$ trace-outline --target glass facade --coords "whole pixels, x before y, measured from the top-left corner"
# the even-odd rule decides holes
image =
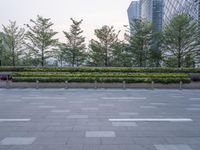
[[[154,25],[154,31],[159,32],[157,31],[162,31],[163,19],[163,12],[164,4],[164,0],[140,0],[140,4],[141,18],[142,18],[152,21]]]
[[[140,17],[140,6],[139,8],[140,4],[139,6],[139,1],[132,1],[127,11],[128,15],[129,23],[130,25],[131,23],[134,19],[136,19]]]
[[[164,16],[163,21],[165,25],[169,23],[169,22],[172,18],[175,15],[181,13],[185,13],[189,15],[194,19],[199,22],[200,25],[200,12],[199,14],[200,6],[200,0],[165,0],[164,3]]]
[[[129,21],[130,23],[133,19],[140,18],[144,18],[153,22],[154,24],[154,30],[157,31],[161,31],[164,25],[168,24],[174,15],[181,13],[185,13],[189,15],[199,23],[199,30],[200,28],[200,0],[140,0],[136,1],[133,1],[129,7],[128,11]]]

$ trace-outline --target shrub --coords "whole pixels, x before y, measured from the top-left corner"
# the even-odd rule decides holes
[[[14,73],[13,76],[16,77],[103,77],[124,78],[186,78],[190,76],[187,74],[157,74],[153,73],[151,74],[137,73],[133,74],[123,73],[41,73],[25,72],[23,73]]]
[[[71,72],[69,73],[76,72],[104,72],[102,73],[109,72],[113,72],[130,73],[200,73],[200,69],[192,68],[100,68],[102,67],[98,68],[90,67],[92,68],[87,67],[83,68],[62,68],[46,67],[42,68],[38,67],[0,67],[0,72]]]
[[[14,77],[13,80],[13,82],[36,82],[38,80],[40,82],[63,82],[68,81],[70,84],[70,82],[87,83],[94,83],[96,81],[100,83],[122,83],[124,80],[127,83],[151,83],[153,80],[156,83],[161,83],[165,84],[174,83],[179,83],[181,80],[184,83],[189,83],[192,81],[188,78],[159,78],[155,79],[147,78],[82,78],[84,77],[76,78],[65,78],[59,77],[61,78],[53,77],[32,77],[34,78],[26,77]]]

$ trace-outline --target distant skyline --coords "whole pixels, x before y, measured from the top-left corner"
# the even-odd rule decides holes
[[[37,15],[40,15],[47,18],[51,18],[51,20],[54,24],[54,30],[60,33],[56,36],[60,39],[60,41],[64,42],[64,36],[62,32],[63,30],[68,31],[70,27],[71,23],[70,17],[76,20],[83,19],[82,29],[84,30],[84,34],[87,42],[92,38],[94,38],[94,29],[99,28],[104,25],[113,25],[116,30],[122,30],[121,37],[123,37],[124,25],[128,25],[128,21],[127,10],[132,0],[73,0],[0,0],[1,5],[0,6],[0,24],[8,25],[8,20],[16,21],[18,26],[23,27],[25,23],[30,23],[29,19],[36,19]],[[1,25],[0,31],[2,31],[2,27]]]

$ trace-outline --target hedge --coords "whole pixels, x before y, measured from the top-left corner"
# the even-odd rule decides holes
[[[123,73],[125,74],[119,73],[36,73],[30,72],[24,73],[25,72],[21,73],[15,73],[14,72],[13,77],[104,77],[123,78],[189,78],[189,75],[187,74],[155,74],[156,73],[148,74],[141,74],[135,73],[137,74],[133,74]]]
[[[92,68],[87,67],[83,68],[63,68],[45,67],[44,68],[38,67],[0,67],[0,72],[72,72],[101,72],[105,73],[106,72],[114,72],[138,73],[200,73],[200,69],[192,68],[98,68],[90,67]]]
[[[156,83],[168,84],[171,83],[180,83],[181,80],[184,83],[189,83],[192,81],[188,78],[158,78],[154,79],[148,78],[90,78],[80,78],[82,77],[76,78],[70,78],[46,77],[31,77],[33,78],[27,77],[14,77],[13,80],[13,82],[36,82],[38,80],[40,82],[63,82],[68,81],[70,84],[70,82],[87,83],[94,83],[96,81],[100,83],[122,83],[124,80],[127,83],[151,83],[153,80]]]

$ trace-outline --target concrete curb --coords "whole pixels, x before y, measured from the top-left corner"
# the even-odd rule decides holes
[[[105,88],[109,88],[128,89],[138,89],[142,88],[149,89],[200,89],[200,82],[193,82],[189,84],[182,84],[184,83],[176,84],[165,84],[149,83],[151,84],[143,83],[136,83],[128,84],[124,82],[122,83],[82,83],[67,83],[69,82],[61,83],[43,83],[35,82],[37,83],[21,82],[14,82],[8,81],[10,82],[5,82],[1,81],[0,84],[0,88],[37,88],[35,89],[44,88],[67,88],[65,89],[72,88],[88,88],[92,89]]]

